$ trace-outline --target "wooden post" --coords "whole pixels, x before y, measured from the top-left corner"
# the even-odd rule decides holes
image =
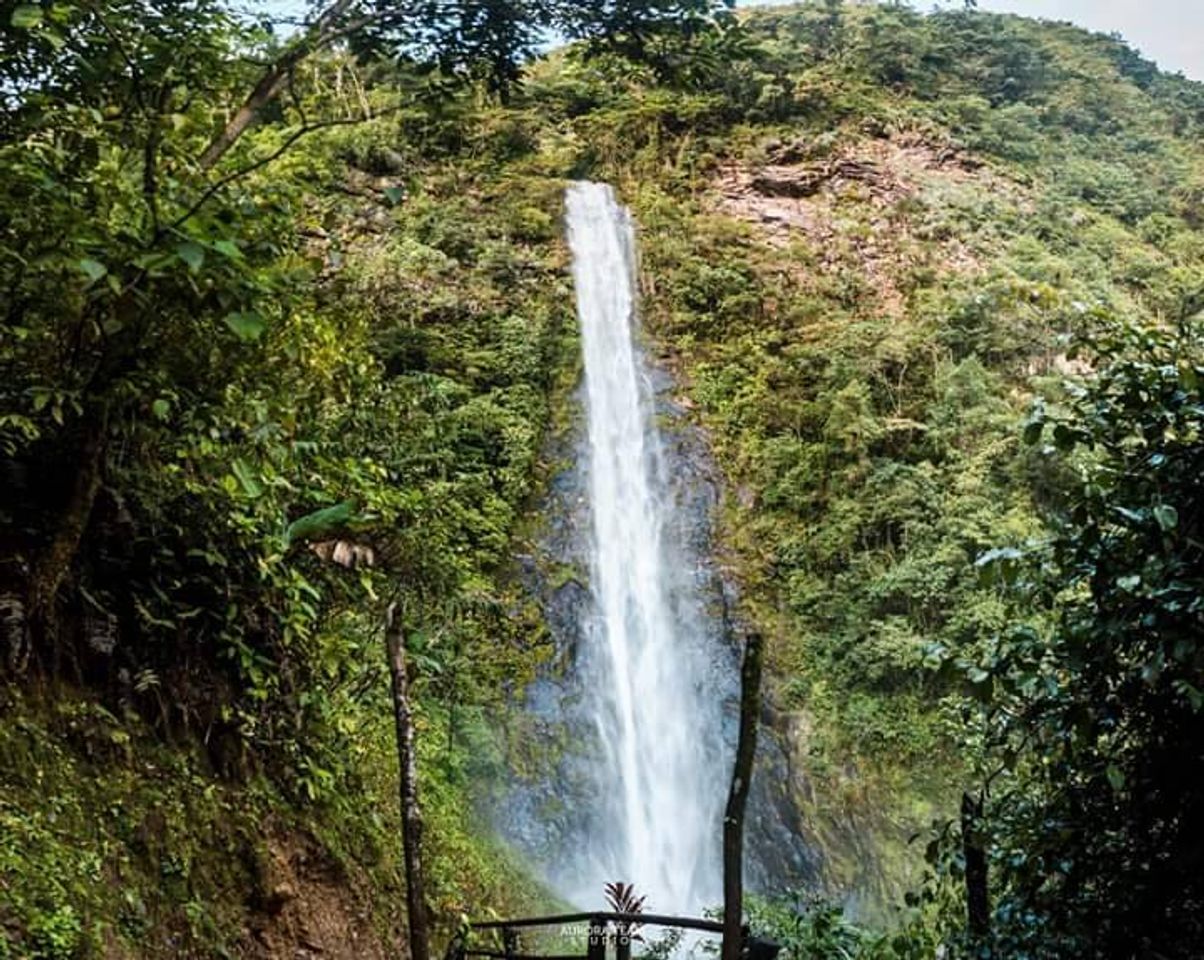
[[[616,947],[615,956],[616,960],[631,960],[631,946],[632,940],[631,925],[626,923],[618,923],[616,927],[615,941]]]
[[[982,838],[980,825],[983,815],[983,801],[981,795],[976,799],[964,791],[961,804],[961,822],[963,853],[965,864],[965,885],[967,897],[967,913],[968,927],[972,936],[979,939],[986,938],[990,929],[990,907],[988,885],[988,870],[986,852]]]
[[[606,922],[599,918],[595,917],[590,920],[587,960],[605,960],[606,950]]]
[[[517,931],[509,927],[502,928],[503,950],[506,960],[513,960],[518,951],[518,938]]]
[[[410,940],[409,945],[412,960],[430,960],[430,941],[421,853],[422,821],[418,799],[417,762],[412,712],[409,694],[404,641],[404,625],[394,603],[388,609],[386,629],[386,644],[391,675],[397,749],[399,762],[399,793],[402,822],[402,833]]]
[[[751,632],[746,639],[741,676],[741,696],[740,719],[735,763],[725,812],[723,836],[723,871],[724,903],[722,949],[722,960],[739,960],[744,949],[742,868],[743,862],[743,827],[756,747],[757,727],[761,704],[761,683],[763,656],[763,638],[759,632]]]

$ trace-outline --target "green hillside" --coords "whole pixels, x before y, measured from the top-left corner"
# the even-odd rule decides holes
[[[899,846],[941,808],[948,812],[965,781],[960,689],[940,666],[950,658],[976,659],[989,639],[1018,615],[1013,602],[974,565],[988,550],[1019,547],[1043,534],[1039,512],[1061,496],[1060,464],[1023,441],[1021,427],[1035,396],[1058,403],[1064,378],[1090,368],[1072,352],[1082,335],[1111,316],[1158,323],[1192,308],[1201,286],[1199,86],[1159,75],[1118,41],[1016,18],[957,13],[925,18],[899,9],[851,8],[842,15],[806,7],[749,16],[759,55],[723,80],[721,93],[665,101],[652,92],[611,109],[615,143],[646,145],[633,157],[605,153],[640,215],[649,321],[711,435],[727,479],[726,540],[753,614],[772,635],[776,693],[789,736],[804,757],[807,820],[832,855],[835,884],[893,887],[919,856]]]

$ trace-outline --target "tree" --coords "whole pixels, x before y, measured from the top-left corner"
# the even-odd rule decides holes
[[[240,236],[236,217],[199,216],[188,181],[190,144],[208,111],[206,100],[237,79],[233,43],[238,29],[219,3],[116,3],[38,7],[6,28],[4,67],[8,105],[0,160],[8,185],[0,279],[7,323],[16,335],[0,353],[7,380],[1,394],[6,414],[0,440],[7,454],[31,462],[75,464],[75,481],[48,510],[47,528],[31,533],[30,614],[49,631],[58,588],[77,556],[101,482],[111,431],[156,385],[172,379],[182,386],[196,382],[197,333],[211,343],[211,332],[198,330],[197,320],[238,317],[249,334],[254,301],[266,291],[262,276],[240,246],[258,238],[249,223]]]
[[[1078,450],[1077,479],[1063,508],[1051,519],[1057,529],[1050,545],[1026,557],[999,550],[986,563],[1048,606],[1053,623],[1046,636],[1031,626],[1018,626],[994,640],[987,661],[969,666],[969,679],[982,704],[981,721],[989,745],[986,810],[974,820],[988,840],[996,889],[993,933],[987,939],[1000,954],[1042,957],[1194,956],[1204,935],[1204,852],[1199,825],[1204,815],[1204,782],[1190,774],[1204,765],[1204,345],[1204,328],[1197,317],[1172,329],[1110,323],[1091,340],[1097,371],[1071,390],[1069,409],[1060,416],[1037,411],[1026,432],[1034,444],[1047,434],[1064,457]]]
[[[499,89],[517,81],[520,67],[550,26],[589,44],[619,44],[632,53],[648,48],[662,31],[694,35],[710,22],[710,0],[661,0],[613,5],[547,0],[523,4],[337,1],[322,5],[295,38],[280,44],[264,26],[246,23],[219,0],[184,4],[171,0],[22,4],[5,8],[0,159],[8,192],[0,247],[4,316],[16,335],[1,346],[0,447],[35,473],[74,464],[74,483],[40,490],[15,566],[28,571],[29,613],[37,651],[55,631],[55,604],[92,520],[114,433],[153,432],[153,420],[134,414],[174,392],[177,406],[190,415],[221,394],[271,322],[286,317],[297,286],[273,268],[292,225],[284,189],[253,177],[311,131],[361,121],[399,104],[400,90],[376,91],[374,106],[319,81],[323,68],[344,69],[348,51],[364,62],[403,61],[411,70],[468,81],[484,75]],[[265,117],[273,121],[262,137],[245,137]],[[214,375],[196,365],[205,356]]]
[[[819,15],[814,28],[814,46],[818,59],[832,57],[840,52],[845,41],[846,23],[846,11],[844,7],[844,0],[824,0],[822,11]]]
[[[644,0],[600,4],[583,0],[523,0],[517,3],[492,0],[462,0],[458,2],[370,2],[366,0],[338,0],[320,9],[298,39],[285,46],[266,69],[248,96],[200,155],[202,170],[213,167],[271,102],[278,99],[301,61],[344,40],[358,56],[404,59],[426,70],[439,70],[448,75],[483,79],[493,91],[504,96],[520,79],[522,66],[555,31],[594,50],[611,49],[625,56],[668,67],[664,51],[657,43],[696,39],[718,25],[717,13],[730,5],[730,0]]]

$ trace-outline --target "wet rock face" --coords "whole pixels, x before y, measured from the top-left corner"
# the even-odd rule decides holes
[[[543,603],[544,617],[551,635],[557,639],[558,652],[562,647],[570,662],[574,657],[580,624],[589,611],[592,600],[588,587],[579,580],[574,578],[550,590]]]
[[[551,482],[540,506],[541,530],[534,552],[519,561],[519,575],[525,587],[538,601],[556,651],[539,678],[527,687],[517,708],[524,712],[522,762],[516,762],[512,743],[511,775],[488,811],[499,833],[527,857],[553,888],[569,888],[574,870],[586,860],[590,827],[585,796],[595,787],[590,768],[596,730],[582,702],[591,675],[585,634],[594,622],[594,604],[589,585],[591,531],[587,441],[580,393],[572,399],[579,409],[571,430],[549,442],[548,460],[566,464]],[[739,691],[739,642],[743,629],[736,617],[737,585],[722,573],[714,557],[713,522],[723,489],[703,431],[690,421],[687,406],[673,397],[674,381],[664,369],[650,363],[657,418],[661,431],[661,465],[673,501],[672,524],[666,532],[684,561],[674,593],[675,617],[702,634],[706,648],[715,652],[708,670],[722,694],[724,737],[733,756],[738,723]],[[746,827],[746,882],[752,891],[775,892],[814,886],[819,875],[819,860],[807,844],[790,789],[791,778],[787,756],[767,712],[761,728]],[[730,756],[716,760],[725,791],[729,773]]]

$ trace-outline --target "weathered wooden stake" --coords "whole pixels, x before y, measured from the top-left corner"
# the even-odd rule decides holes
[[[606,938],[605,921],[595,918],[590,920],[587,960],[605,960],[606,952]]]
[[[970,933],[977,938],[984,938],[990,933],[990,910],[987,857],[981,834],[981,823],[983,815],[983,801],[981,795],[976,799],[968,793],[963,793],[961,805],[961,820],[963,851],[965,866],[965,885],[967,897],[967,917]]]
[[[743,862],[743,833],[745,813],[756,746],[757,726],[761,705],[761,683],[763,656],[763,638],[759,632],[752,632],[747,636],[742,666],[740,719],[736,757],[725,813],[723,837],[723,862],[724,906],[722,948],[722,960],[740,960],[744,945],[742,868]]]
[[[632,935],[629,924],[617,924],[615,939],[615,960],[631,960],[632,948]]]
[[[388,609],[386,628],[386,642],[391,677],[397,748],[400,774],[399,788],[410,941],[409,946],[412,960],[429,960],[429,922],[426,909],[425,888],[421,854],[421,846],[423,826],[418,798],[417,765],[413,720],[409,693],[404,640],[404,624],[394,603]]]

